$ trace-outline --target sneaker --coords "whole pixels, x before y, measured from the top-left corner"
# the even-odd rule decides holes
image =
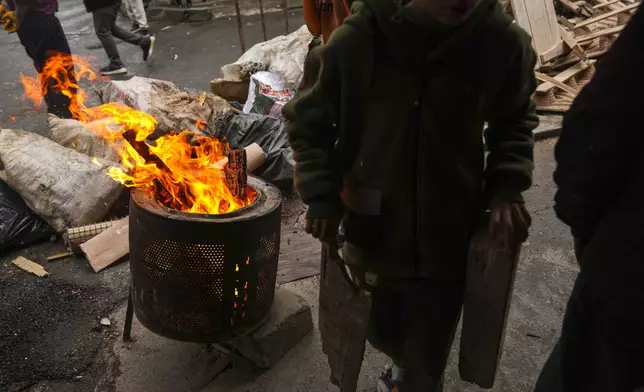
[[[377,392],[399,392],[400,388],[400,384],[402,380],[404,370],[394,365],[393,367],[390,367],[385,370],[378,380],[377,385]]]
[[[100,70],[101,74],[105,76],[116,75],[126,74],[127,73],[127,69],[121,65],[116,65],[110,64],[109,66],[101,68]]]
[[[150,36],[142,45],[141,47],[143,51],[143,60],[146,61],[152,56],[154,48],[155,40],[157,39],[153,36]]]

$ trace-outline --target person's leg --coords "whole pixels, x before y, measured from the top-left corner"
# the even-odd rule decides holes
[[[112,32],[116,21],[118,6],[112,6],[93,11],[93,16],[95,32],[103,47],[109,59],[110,67],[115,68],[122,68],[123,66]]]
[[[129,31],[121,27],[114,23],[111,27],[111,31],[113,36],[124,41],[130,44],[142,47],[143,45],[149,38],[140,34]]]
[[[128,6],[131,10],[135,22],[139,27],[143,31],[147,31],[148,27],[148,23],[144,5],[142,0],[127,0]]]
[[[36,70],[41,75],[48,59],[53,55],[60,54],[70,56],[68,60],[69,66],[66,76],[69,81],[74,83],[73,74],[73,66],[71,61],[71,51],[62,27],[58,19],[55,15],[47,15],[37,12],[29,12],[25,17],[18,32],[20,40],[27,53],[33,61]],[[44,93],[44,99],[47,105],[48,112],[56,115],[62,118],[72,118],[69,108],[70,104],[70,99],[61,92],[56,79],[49,77],[46,81],[46,90]]]
[[[405,324],[405,348],[404,352],[405,378],[400,392],[441,392],[443,388],[443,375],[450,352],[461,313],[464,285],[461,281],[420,280],[405,296],[403,309],[404,313],[403,319]]]

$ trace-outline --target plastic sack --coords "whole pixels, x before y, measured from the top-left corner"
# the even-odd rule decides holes
[[[242,148],[256,142],[266,153],[266,162],[252,173],[281,187],[288,187],[293,181],[293,167],[294,163],[291,150],[285,133],[283,121],[275,118],[254,114],[240,114],[233,117],[218,137],[226,139],[232,148]]]
[[[270,40],[256,44],[243,54],[236,62],[221,67],[221,75],[224,80],[236,81],[249,80],[250,76],[260,71],[267,71],[281,75],[291,84],[297,85],[303,73],[305,59],[309,49],[309,44],[313,38],[305,25],[292,33],[276,37]]]
[[[190,93],[182,91],[175,84],[165,81],[134,76],[128,80],[113,80],[98,89],[98,93],[103,103],[114,102],[121,103],[133,108],[147,113],[153,116],[157,122],[156,135],[162,135],[174,131],[188,130],[209,135],[217,134],[218,129],[223,127],[232,114],[233,109],[225,99],[211,93]]]
[[[3,181],[0,179],[0,252],[10,248],[28,245],[41,240],[47,239],[55,232],[49,225],[30,210],[20,196]]]
[[[123,143],[119,140],[111,143],[99,136],[100,132],[105,132],[109,127],[110,122],[107,120],[102,120],[96,121],[86,124],[74,119],[61,119],[51,113],[48,117],[48,124],[51,131],[51,140],[65,147],[73,149],[79,153],[113,162],[120,162],[117,146]],[[96,127],[96,131],[91,130]],[[114,129],[117,129],[115,125]]]
[[[80,226],[99,221],[106,215],[123,190],[123,186],[115,181],[105,173],[110,166],[117,166],[115,163],[93,159],[86,155],[64,147],[46,138],[31,132],[3,129],[0,133],[0,158],[5,170],[6,183],[20,195],[30,209],[36,213],[57,231],[62,232],[70,226]]]
[[[282,109],[285,104],[293,98],[295,91],[292,85],[288,84],[283,76],[268,72],[259,72],[251,76],[248,97],[243,109],[243,113],[254,113],[273,117],[283,119],[282,113]]]

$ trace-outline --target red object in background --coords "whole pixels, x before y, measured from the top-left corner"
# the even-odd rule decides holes
[[[349,6],[345,0],[303,0],[303,6],[305,21],[310,32],[315,36],[322,36],[322,41],[326,43],[331,34],[343,21],[350,13]]]

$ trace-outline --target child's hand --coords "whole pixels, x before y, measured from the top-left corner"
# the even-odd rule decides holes
[[[307,219],[306,221],[305,228],[306,232],[310,234],[314,237],[319,239],[323,242],[331,244],[335,244],[338,230],[341,219],[340,217],[328,217],[330,218]]]
[[[523,203],[496,198],[492,201],[490,213],[490,232],[495,234],[495,237],[507,245],[517,242],[522,242],[526,240],[528,236],[528,229],[531,223],[531,218]]]

